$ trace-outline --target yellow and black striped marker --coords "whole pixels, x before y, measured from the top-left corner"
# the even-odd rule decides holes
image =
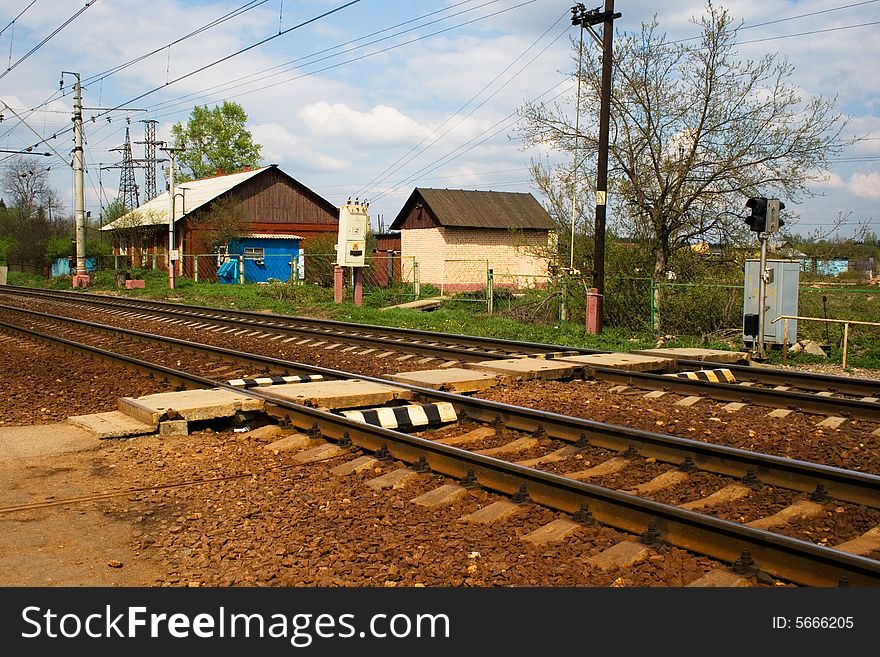
[[[683,378],[687,378],[693,380],[700,380],[719,383],[735,383],[735,377],[730,369],[724,368],[719,369],[690,371],[667,374],[664,376]]]

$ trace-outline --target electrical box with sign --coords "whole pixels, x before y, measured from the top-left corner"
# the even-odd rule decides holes
[[[355,200],[354,204],[350,201],[340,208],[339,219],[339,228],[337,244],[337,265],[345,267],[365,267],[366,236],[369,225],[368,203]]]

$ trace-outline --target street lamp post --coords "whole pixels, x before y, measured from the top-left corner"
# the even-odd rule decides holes
[[[177,153],[184,150],[184,148],[168,146],[163,144],[159,147],[168,153],[170,162],[169,169],[169,221],[168,244],[168,267],[169,289],[175,289],[175,268],[176,264],[175,235],[175,200],[174,177],[174,166]]]

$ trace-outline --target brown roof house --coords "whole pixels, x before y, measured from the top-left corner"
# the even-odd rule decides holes
[[[324,233],[336,234],[338,227],[338,208],[274,165],[175,184],[175,247],[179,252],[178,274],[214,278],[210,271],[217,269],[217,258],[202,257],[221,253],[238,254],[254,262],[247,264],[262,268],[260,272],[254,270],[254,281],[271,277],[287,281],[292,275],[290,260],[301,252],[300,240]],[[129,257],[132,265],[166,267],[169,235],[169,195],[166,191],[101,229],[113,233],[115,255]],[[273,262],[267,258],[271,252],[278,252],[277,261],[285,266],[283,272],[271,272]],[[217,219],[213,212],[224,207],[226,219]]]
[[[553,221],[538,201],[529,193],[416,188],[408,199],[390,227],[401,232],[401,254],[404,259],[412,257],[418,262],[420,282],[433,284],[443,292],[485,289],[488,269],[492,269],[495,287],[532,287],[546,285],[550,253],[555,236]]]

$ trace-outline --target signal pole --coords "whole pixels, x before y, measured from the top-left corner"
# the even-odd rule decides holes
[[[74,156],[73,160],[74,176],[75,230],[76,254],[76,272],[72,280],[72,287],[87,287],[90,281],[86,266],[86,244],[85,221],[84,182],[82,107],[82,99],[80,79],[79,73],[62,71],[62,76],[66,74],[74,75],[76,79],[74,90]]]

